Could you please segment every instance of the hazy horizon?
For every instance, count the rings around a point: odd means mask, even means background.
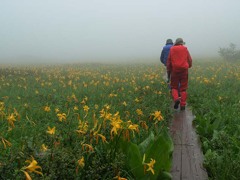
[[[231,43],[236,44],[239,50],[240,36],[237,35],[240,31],[239,17],[240,7],[240,1],[234,0],[191,1],[187,0],[180,1],[174,0],[168,2],[155,0],[150,1],[142,0],[102,1],[92,0],[88,1],[76,0],[44,0],[40,1],[34,0],[24,0],[20,1],[14,0],[2,0],[0,3],[0,17],[1,27],[0,32],[1,36],[0,45],[0,63],[19,63],[23,62],[36,63],[39,61],[53,63],[81,62],[126,61],[134,61],[148,59],[152,61],[159,61],[159,57],[163,46],[168,38],[175,39],[179,37],[183,38],[193,58],[206,57],[217,57],[219,47],[227,47]]]

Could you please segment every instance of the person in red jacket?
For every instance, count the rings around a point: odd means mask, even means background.
[[[170,83],[171,88],[171,92],[174,102],[174,109],[178,109],[180,103],[180,108],[181,110],[185,110],[186,103],[187,97],[188,79],[188,69],[192,67],[192,59],[188,50],[186,46],[184,46],[184,43],[182,38],[177,38],[175,44],[171,47],[168,58],[167,63],[167,71],[171,78]],[[178,90],[180,87],[180,98]]]

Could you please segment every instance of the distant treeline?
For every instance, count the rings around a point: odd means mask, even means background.
[[[218,54],[219,52],[219,54],[224,60],[229,61],[235,61],[240,60],[240,50],[236,48],[236,45],[232,43],[230,43],[229,47],[223,48],[219,48]]]

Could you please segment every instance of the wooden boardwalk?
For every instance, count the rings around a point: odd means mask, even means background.
[[[203,154],[201,150],[201,147],[199,139],[192,124],[192,120],[194,119],[192,112],[187,107],[185,111],[176,111],[174,114],[174,118],[170,127],[170,131],[173,139],[174,144],[173,161],[172,166],[171,173],[173,177],[173,180],[205,180],[209,178],[206,171],[203,167]]]

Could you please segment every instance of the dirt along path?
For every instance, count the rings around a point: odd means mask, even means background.
[[[190,109],[188,107],[184,112],[179,110],[174,112],[174,117],[171,125],[170,130],[174,145],[173,160],[171,172],[174,180],[204,180],[208,179],[207,173],[203,166],[203,154],[201,150],[201,146],[200,141],[196,133],[195,128],[192,123],[194,117]]]

